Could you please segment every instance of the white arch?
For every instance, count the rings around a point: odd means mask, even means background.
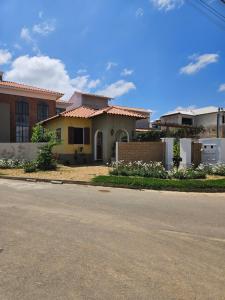
[[[130,140],[129,134],[127,130],[124,128],[123,129],[119,129],[116,133],[116,139],[118,139],[117,134],[120,133],[124,132],[127,136],[127,142],[131,141]]]

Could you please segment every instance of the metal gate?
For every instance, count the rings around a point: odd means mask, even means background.
[[[201,163],[202,155],[202,144],[200,143],[192,142],[192,164],[196,167]]]

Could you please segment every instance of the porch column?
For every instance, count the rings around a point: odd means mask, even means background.
[[[173,166],[173,150],[174,142],[174,138],[163,138],[161,139],[165,144],[165,168],[168,170],[172,168]]]
[[[192,163],[192,139],[188,138],[182,138],[184,139],[180,139],[180,156],[182,160],[180,163],[180,166],[184,168],[190,167]]]

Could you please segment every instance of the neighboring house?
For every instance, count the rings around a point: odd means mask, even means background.
[[[91,94],[75,92],[70,101],[71,104],[70,109],[54,117],[41,122],[45,127],[56,131],[59,140],[61,140],[61,145],[55,147],[55,151],[58,155],[60,160],[74,163],[79,162],[100,161],[107,162],[114,158],[115,158],[115,151],[116,141],[128,141],[132,140],[135,134],[137,120],[141,120],[146,118],[146,114],[140,112],[133,108],[117,106],[110,106],[109,103],[110,98]]]
[[[58,114],[67,110],[71,110],[72,108],[80,106],[82,102],[83,104],[84,105],[93,107],[97,109],[104,107],[108,105],[108,101],[112,100],[112,98],[103,96],[98,97],[94,94],[78,92],[75,92],[69,101],[63,101],[61,100],[57,101],[56,106],[57,114]],[[144,117],[144,119],[138,120],[136,122],[136,129],[149,129],[150,125],[150,119],[152,111],[144,109],[138,108],[125,107],[123,106],[114,105],[114,107],[115,107],[138,113],[141,113]]]
[[[56,100],[60,98],[63,94],[47,90],[13,82],[5,81],[3,79],[3,73],[0,71],[0,143],[19,142],[29,142],[32,134],[32,128],[36,123],[53,116],[56,114]]]
[[[153,127],[161,128],[161,130],[167,130],[165,129],[175,130],[178,128],[189,128],[204,127],[204,131],[201,135],[201,137],[225,137],[225,113],[223,110],[213,106],[206,107],[197,109],[178,111],[161,116],[160,120],[153,123]]]

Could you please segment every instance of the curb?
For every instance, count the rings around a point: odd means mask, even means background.
[[[6,176],[0,175],[0,179],[14,180],[19,181],[33,182],[33,183],[37,182],[41,182],[55,184],[71,184],[87,186],[107,187],[112,188],[117,188],[136,190],[142,191],[146,190],[151,191],[156,191],[161,192],[165,191],[184,193],[217,193],[222,194],[220,193],[225,193],[225,188],[220,190],[218,189],[203,189],[205,190],[198,189],[180,190],[175,188],[157,189],[144,188],[134,186],[126,185],[118,185],[107,183],[100,183],[84,181],[68,180],[60,180],[44,179],[36,178],[24,177],[20,177]]]
[[[90,182],[84,181],[64,180],[60,180],[44,179],[38,178],[26,177],[22,177],[6,176],[0,175],[0,179],[16,180],[18,181],[35,182],[42,182],[56,184],[71,184],[88,185],[94,185]]]

